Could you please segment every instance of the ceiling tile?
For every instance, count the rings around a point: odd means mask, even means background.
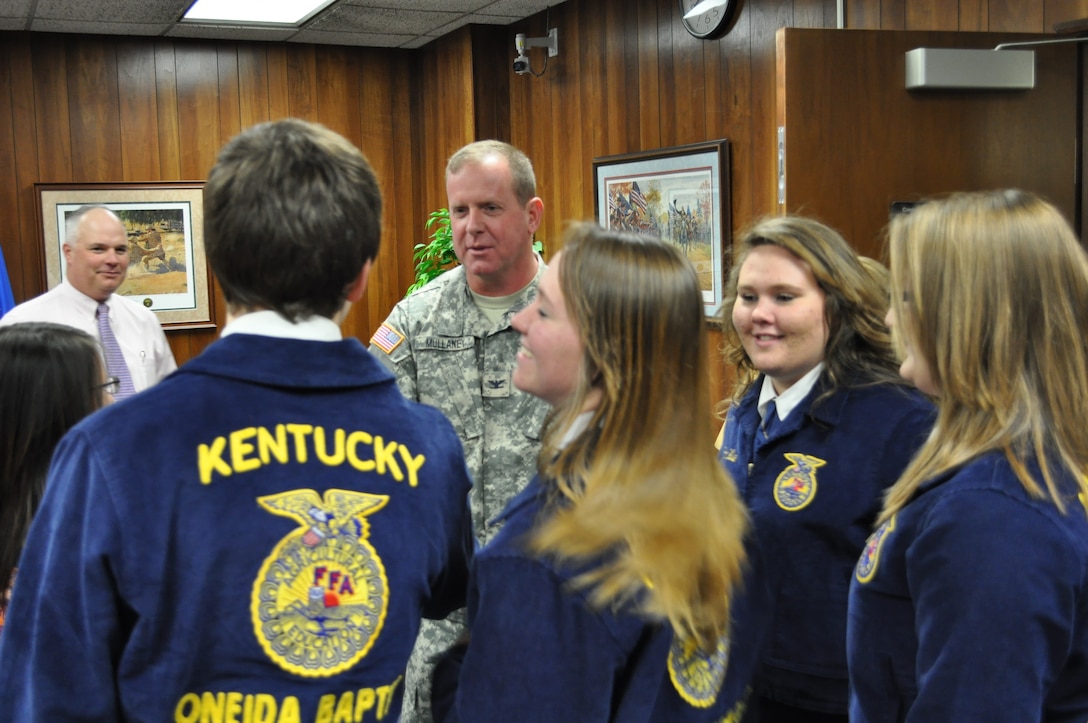
[[[154,24],[119,22],[58,20],[48,19],[35,19],[32,23],[30,30],[44,32],[83,34],[125,35],[134,36],[155,36],[163,34],[170,26],[169,24]]]
[[[207,39],[253,40],[262,41],[285,41],[298,32],[296,28],[266,28],[244,27],[229,25],[207,25],[192,23],[177,23],[165,35],[172,37]]]
[[[384,8],[376,8],[351,5],[340,5],[308,25],[305,29],[324,30],[335,30],[339,32],[378,33],[390,33],[415,36],[425,34],[456,19],[460,14],[448,12],[412,11]]]
[[[104,18],[108,18],[110,22],[127,23],[148,23],[160,25],[166,23],[171,23],[178,19],[187,7],[186,3],[175,0],[39,0],[33,10],[36,19],[56,19],[100,21]]]
[[[329,31],[316,30],[308,28],[299,32],[290,39],[293,42],[371,47],[400,47],[405,43],[416,39],[416,35],[386,34],[374,34],[328,30]]]
[[[519,19],[523,19],[545,10],[558,3],[542,0],[496,0],[481,9],[481,12],[491,15],[499,15]]]
[[[32,0],[0,0],[0,17],[6,18],[17,17],[26,17],[29,11]]]
[[[490,15],[476,14],[470,14],[462,17],[446,25],[437,28],[428,35],[435,37],[440,37],[453,31],[464,25],[471,24],[507,25],[513,22],[511,18]]]
[[[347,5],[400,10],[411,10],[444,11],[459,13],[473,12],[490,4],[494,0],[358,0],[342,0],[341,5]]]
[[[436,37],[428,36],[421,36],[405,43],[399,47],[406,49],[417,49],[437,39]]]
[[[0,0],[0,30],[14,30],[142,36],[153,36],[307,42],[359,46],[416,48],[470,23],[508,25],[545,9],[556,0],[339,0],[301,29],[250,27],[219,23],[188,24],[178,22],[192,0]]]

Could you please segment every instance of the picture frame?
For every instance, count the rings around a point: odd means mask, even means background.
[[[601,226],[607,229],[658,235],[682,249],[696,269],[703,295],[705,317],[715,321],[723,299],[726,263],[725,254],[731,239],[729,169],[729,144],[727,139],[710,141],[654,150],[594,158],[595,214]]]
[[[90,204],[106,206],[116,213],[125,225],[129,240],[130,260],[126,279],[116,293],[134,299],[155,313],[166,330],[215,328],[216,322],[210,291],[212,287],[211,276],[205,253],[203,233],[203,182],[148,182],[144,183],[35,183],[35,190],[39,197],[38,222],[44,251],[42,276],[46,289],[52,289],[65,277],[66,265],[63,249],[66,217],[81,207]]]

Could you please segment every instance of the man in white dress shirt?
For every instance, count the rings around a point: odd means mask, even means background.
[[[114,293],[125,280],[130,259],[126,229],[114,212],[103,206],[84,206],[68,216],[63,250],[66,262],[66,276],[62,283],[46,293],[18,305],[0,319],[0,325],[34,321],[49,321],[74,327],[102,339],[97,316],[100,302],[108,307],[109,325],[122,353],[133,388],[137,392],[152,386],[178,368],[159,321],[154,313],[132,300]],[[110,376],[122,376],[114,369],[109,369]]]

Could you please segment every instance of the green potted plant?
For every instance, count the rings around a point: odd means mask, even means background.
[[[431,232],[428,243],[419,243],[414,246],[413,259],[415,263],[415,280],[407,289],[405,296],[410,295],[458,263],[453,246],[453,236],[451,227],[449,210],[444,207],[430,213],[425,224],[425,230]],[[533,248],[536,253],[543,254],[544,248],[543,243],[534,239]]]
[[[414,246],[413,260],[415,261],[415,280],[407,289],[406,296],[411,294],[458,263],[453,246],[453,238],[448,208],[442,208],[431,212],[425,224],[425,231],[431,231],[429,243],[419,243]]]

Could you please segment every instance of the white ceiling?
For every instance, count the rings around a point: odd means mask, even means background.
[[[243,27],[219,25],[195,25],[178,22],[193,0],[0,0],[0,30],[24,30],[42,32],[278,41],[376,47],[417,48],[466,24],[507,25],[545,10],[562,0],[339,0],[298,29]]]

